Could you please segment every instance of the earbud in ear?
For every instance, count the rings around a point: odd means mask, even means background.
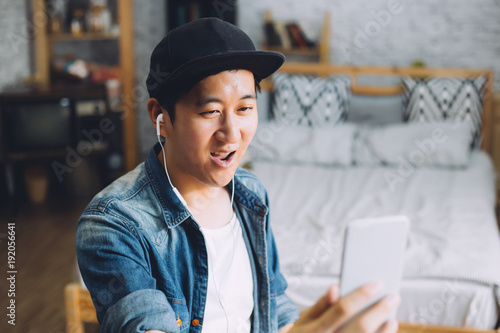
[[[156,124],[157,136],[159,137],[161,135],[160,132],[160,123],[163,123],[163,113],[160,113],[157,118],[156,120]]]

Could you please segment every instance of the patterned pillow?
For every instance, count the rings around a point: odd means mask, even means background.
[[[473,134],[471,143],[472,147],[479,147],[481,142],[482,115],[484,94],[486,86],[486,77],[480,76],[476,78],[467,79],[457,78],[426,78],[422,79],[406,78],[402,80],[403,86],[405,91],[403,101],[403,112],[405,120],[410,121],[431,122],[443,120],[449,120],[471,122]]]
[[[342,76],[334,76],[326,78],[322,78],[311,76],[278,73],[273,76],[275,86],[273,104],[273,118],[278,121],[288,124],[297,124],[315,127],[325,127],[332,126],[345,121],[349,106],[350,94],[350,78]]]

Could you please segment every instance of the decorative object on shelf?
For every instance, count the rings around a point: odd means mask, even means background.
[[[57,0],[32,0],[42,2],[44,8],[48,8],[52,7],[56,8],[60,8],[61,12],[64,13],[64,17],[63,32],[73,34],[74,29],[81,28],[81,34],[87,31],[85,15],[88,11],[89,7],[89,0],[67,0],[63,1]]]
[[[121,87],[120,80],[117,78],[111,78],[107,80],[106,80],[105,84],[107,92],[109,106],[112,112],[120,109],[122,105],[121,91]]]
[[[80,9],[78,9],[73,12],[73,14],[71,22],[71,34],[75,36],[82,36],[85,31],[85,26],[84,11]]]
[[[55,78],[66,81],[69,83],[74,82],[85,82],[99,85],[104,84],[110,80],[120,80],[120,68],[117,66],[110,66],[105,64],[93,62],[87,62],[82,59],[69,55],[55,58],[52,63],[52,72]]]
[[[50,17],[50,33],[53,34],[61,34],[63,31],[63,26],[62,22],[63,22],[62,18],[60,14],[54,14],[54,15]]]
[[[426,64],[424,60],[422,59],[415,59],[413,62],[412,60],[411,67],[415,67],[420,68],[426,67]]]
[[[68,83],[82,82],[86,80],[89,74],[86,62],[81,59],[76,58],[64,57],[53,59],[52,66],[52,73],[54,78],[61,79]]]
[[[91,3],[90,5],[89,12],[87,16],[88,23],[87,24],[89,28],[89,32],[94,33],[109,33],[111,29],[111,15],[109,10],[105,4],[101,3]]]

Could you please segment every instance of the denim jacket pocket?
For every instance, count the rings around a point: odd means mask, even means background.
[[[178,298],[171,298],[167,297],[167,299],[171,306],[175,315],[175,318],[181,332],[189,330],[191,318],[185,300]]]
[[[167,237],[168,231],[167,227],[165,226],[163,222],[155,224],[148,225],[144,224],[143,224],[137,227],[138,230],[144,232],[144,235],[151,240],[152,243],[158,246],[161,246]]]
[[[270,294],[271,295],[269,295],[271,299],[276,298],[278,295],[279,290],[278,286],[278,282],[274,275],[272,274],[269,275]]]

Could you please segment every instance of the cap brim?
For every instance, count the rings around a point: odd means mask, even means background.
[[[251,71],[256,76],[259,81],[266,78],[275,72],[281,67],[285,60],[285,56],[281,53],[269,51],[235,51],[233,52],[227,52],[197,59],[186,63],[174,71],[169,76],[161,85],[158,90],[165,90],[184,83],[191,82],[196,82],[204,78],[221,72],[226,70],[237,69],[243,69]]]

